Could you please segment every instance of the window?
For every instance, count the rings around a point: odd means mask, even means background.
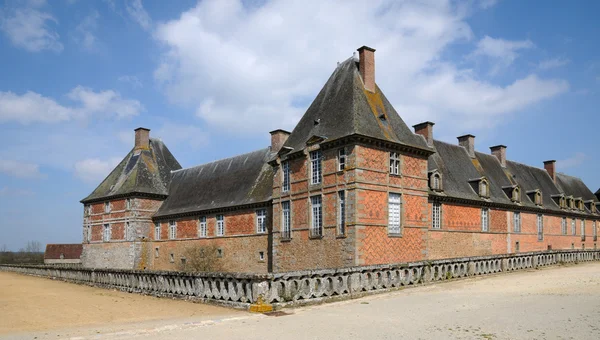
[[[514,232],[519,233],[521,232],[521,216],[520,212],[514,212],[513,214],[514,228]]]
[[[130,222],[126,222],[125,224],[124,231],[124,240],[128,240],[129,239],[130,227]]]
[[[400,173],[399,171],[400,165],[400,157],[398,153],[394,152],[390,152],[390,174],[397,175],[401,174]]]
[[[565,217],[563,217],[561,221],[561,230],[563,235],[567,235],[567,221]]]
[[[217,215],[216,218],[217,222],[217,226],[216,235],[219,236],[223,236],[224,234],[224,226],[225,228],[224,221],[224,216],[222,215]]]
[[[322,236],[322,198],[319,194],[319,196],[312,196],[311,199],[311,236],[315,237]]]
[[[256,219],[257,233],[266,233],[267,229],[266,222],[266,209],[258,209],[260,210],[256,210]]]
[[[593,221],[592,225],[593,239],[595,242],[597,239],[597,228],[596,221]]]
[[[345,190],[344,192],[343,190],[338,192],[338,235],[345,235],[346,220],[345,211]]]
[[[160,240],[161,238],[161,226],[159,222],[155,222],[154,227],[154,239],[156,240]]]
[[[291,237],[291,212],[290,201],[285,201],[283,202],[282,203],[282,233],[281,237],[284,239],[290,239]]]
[[[432,228],[435,229],[441,229],[441,203],[437,202],[433,202],[432,207]]]
[[[282,164],[283,175],[282,192],[286,192],[290,191],[290,166],[289,161],[284,161]]]
[[[207,225],[206,216],[203,216],[199,218],[199,237],[207,237]]]
[[[87,216],[91,215],[91,206],[89,205],[85,205],[84,208],[84,215]]]
[[[571,232],[574,237],[576,234],[576,219],[572,219],[571,224]]]
[[[515,202],[520,202],[520,192],[519,188],[514,188],[512,192],[512,201]]]
[[[104,209],[105,213],[109,213],[110,211],[110,202],[105,202],[104,205]]]
[[[264,261],[265,257],[264,256],[264,251],[260,251],[259,254],[259,261],[262,261],[260,262]]]
[[[322,161],[321,156],[321,150],[316,150],[318,151],[314,151],[310,152],[311,168],[311,184],[317,184],[321,183],[322,176],[321,161]]]
[[[401,230],[401,195],[396,193],[390,193],[388,200],[388,234],[400,234]]]
[[[159,256],[159,247],[156,247],[155,250],[155,258],[158,258]]]
[[[176,221],[172,220],[170,221],[169,222],[169,239],[176,239],[177,235]]]
[[[441,177],[439,173],[434,173],[431,178],[431,183],[430,185],[432,190],[439,191],[441,190]]]
[[[537,228],[538,240],[543,240],[543,215],[539,214],[537,216]]]
[[[539,191],[535,193],[535,204],[538,205],[542,205],[542,196],[541,191],[540,193]]]
[[[489,209],[487,208],[482,208],[481,211],[481,217],[482,231],[489,231]]]
[[[223,256],[223,250],[222,248],[218,248],[217,251],[217,256],[218,258],[222,258]]]
[[[340,148],[338,151],[338,171],[342,171],[345,169],[346,161],[346,155],[345,148]]]
[[[585,221],[583,218],[580,222],[581,234],[581,239],[584,240],[585,240]]]
[[[520,242],[518,241],[516,241],[515,246],[515,252],[518,253],[520,252]]]
[[[91,241],[92,237],[92,228],[89,224],[87,227],[86,235],[86,239],[89,243]]]
[[[132,199],[128,198],[126,200],[126,209],[129,210],[131,209],[131,200]]]
[[[111,228],[110,224],[104,224],[103,227],[103,241],[107,242],[110,241],[111,237]]]
[[[480,196],[484,197],[488,197],[488,185],[487,181],[483,180],[482,180],[480,184]]]
[[[174,254],[172,253],[170,253],[170,262],[173,263],[174,263]]]
[[[179,260],[181,260],[181,265],[184,266],[186,265],[187,261],[188,260],[184,257],[183,257]]]

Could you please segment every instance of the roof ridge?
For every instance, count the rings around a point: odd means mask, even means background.
[[[189,170],[205,166],[212,164],[229,160],[251,154],[267,150],[269,149],[269,147],[265,147],[265,148],[258,149],[256,150],[241,154],[225,158],[216,160],[209,162],[185,168],[183,168],[176,170],[170,172],[174,173],[185,170]]]

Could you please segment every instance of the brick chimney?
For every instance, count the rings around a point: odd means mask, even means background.
[[[149,147],[149,135],[150,129],[140,127],[136,129],[135,130],[135,148],[138,149],[148,149]]]
[[[359,71],[363,81],[365,89],[371,92],[375,92],[375,62],[374,55],[375,49],[366,46],[363,46],[357,49],[359,53]]]
[[[548,173],[554,182],[555,180],[556,182],[556,169],[555,165],[556,161],[554,160],[547,160],[549,161],[544,161],[544,168]]]
[[[431,146],[433,145],[433,129],[434,123],[432,122],[426,121],[413,126],[415,133],[424,136],[426,140],[428,145]]]
[[[460,146],[464,147],[471,158],[475,158],[475,153],[474,146],[475,136],[470,134],[469,134],[457,137]]]
[[[490,146],[491,154],[493,155],[498,159],[502,167],[506,167],[506,148],[508,148],[504,145],[499,145],[491,147]]]
[[[279,152],[280,150],[287,140],[290,134],[290,132],[281,129],[277,129],[270,132],[271,136],[271,152]]]

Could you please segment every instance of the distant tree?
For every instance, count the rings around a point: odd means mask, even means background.
[[[3,244],[1,248],[0,246],[0,253],[3,253],[8,252],[8,248],[7,248],[6,244]]]
[[[42,252],[42,247],[40,242],[36,241],[29,241],[26,246],[25,248],[25,252],[30,253],[38,253]]]

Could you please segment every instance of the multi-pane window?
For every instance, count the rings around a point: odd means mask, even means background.
[[[396,193],[390,193],[388,200],[388,234],[400,234],[401,230],[401,195]]]
[[[487,197],[488,195],[488,183],[485,181],[481,181],[480,186],[480,195],[484,197]]]
[[[345,148],[340,148],[338,151],[338,171],[342,171],[345,169],[346,161],[346,153]]]
[[[513,215],[514,228],[514,232],[518,233],[521,232],[521,216],[520,212],[514,212]]]
[[[581,236],[582,240],[585,240],[585,220],[583,219],[581,219],[580,224],[581,232]]]
[[[91,215],[91,205],[85,205],[84,210],[84,215],[87,216]]]
[[[345,191],[339,191],[338,194],[338,235],[345,235],[346,224],[345,207],[346,204]]]
[[[313,196],[309,199],[311,199],[311,236],[322,236],[322,198],[319,194],[318,196]]]
[[[441,179],[439,174],[434,174],[432,177],[432,189],[435,190],[440,190],[441,188]]]
[[[257,233],[266,233],[267,229],[266,224],[266,209],[258,209],[260,210],[256,210],[256,219]]]
[[[110,202],[105,202],[104,205],[104,209],[105,213],[109,213],[110,211]]]
[[[111,228],[110,224],[104,224],[103,227],[103,241],[107,242],[110,241],[111,237]]]
[[[283,177],[282,190],[284,192],[290,191],[290,166],[289,161],[284,161],[282,164]]]
[[[481,211],[481,219],[482,231],[489,231],[489,209],[487,208],[482,208]]]
[[[563,217],[561,221],[561,230],[563,235],[567,235],[567,221],[565,217]]]
[[[129,210],[131,209],[131,200],[132,199],[128,198],[126,200],[126,209]]]
[[[154,229],[154,239],[156,240],[160,240],[161,238],[161,226],[159,222],[155,222]]]
[[[310,152],[311,170],[311,184],[317,184],[321,183],[322,175],[322,164],[321,151],[317,150],[315,151]]]
[[[217,215],[216,218],[217,224],[217,228],[216,232],[217,236],[223,236],[224,234],[224,227],[225,229],[224,220],[224,216],[222,215]]]
[[[571,232],[574,237],[576,234],[576,219],[573,218],[571,222]]]
[[[395,152],[390,152],[390,174],[397,175],[401,174],[400,173],[400,157],[399,153]]]
[[[169,222],[169,239],[176,239],[177,235],[176,221],[172,220],[170,221]]]
[[[537,216],[537,230],[538,240],[543,240],[543,215],[539,214]]]
[[[285,201],[283,202],[282,203],[282,233],[281,237],[284,239],[290,239],[291,237],[291,210],[290,201]]]
[[[598,240],[597,239],[597,228],[596,221],[593,221],[592,225],[592,229],[594,241]]]
[[[199,237],[207,237],[207,223],[206,216],[201,216],[199,219]]]
[[[432,207],[432,228],[435,229],[441,229],[441,203],[437,202],[433,202]]]

